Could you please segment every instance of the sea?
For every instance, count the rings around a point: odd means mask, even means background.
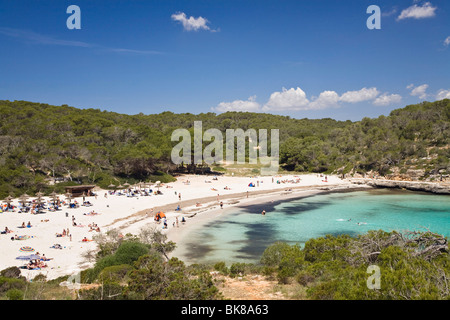
[[[346,234],[353,236],[366,233],[370,230],[399,231],[430,231],[450,237],[450,196],[393,189],[373,189],[365,191],[333,192],[284,201],[276,201],[233,208],[230,212],[213,219],[200,228],[194,229],[185,237],[182,244],[176,244],[183,250],[177,250],[176,256],[188,264],[210,264],[222,261],[228,264],[236,262],[259,263],[262,254],[267,247],[277,241],[281,241],[302,246],[310,239],[332,235]],[[263,210],[267,211],[265,215],[260,214]]]

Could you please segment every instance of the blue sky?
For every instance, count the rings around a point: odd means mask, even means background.
[[[179,1],[161,0],[94,0],[48,1],[0,0],[0,99],[33,101],[58,105],[66,104],[80,108],[92,108],[130,114],[152,114],[167,111],[178,113],[223,112],[229,110],[263,112],[286,115],[296,118],[332,118],[340,120],[354,120],[388,114],[392,110],[410,104],[450,97],[450,0],[417,1],[413,0],[390,1],[384,0],[307,1],[229,0]],[[381,10],[381,29],[369,30],[365,21],[372,15],[366,12],[369,5],[377,5]],[[77,5],[81,10],[81,29],[68,29],[66,22],[71,15],[65,12],[70,5]]]

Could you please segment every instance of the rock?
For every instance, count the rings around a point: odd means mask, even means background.
[[[351,182],[355,184],[365,184],[373,187],[380,188],[398,188],[410,190],[415,191],[421,191],[434,193],[439,194],[450,194],[450,184],[443,184],[427,182],[407,181],[390,180],[374,179],[352,179]]]

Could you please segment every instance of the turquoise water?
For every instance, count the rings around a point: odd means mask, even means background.
[[[238,208],[230,213],[222,216],[198,230],[188,235],[188,241],[182,245],[187,249],[180,258],[188,263],[211,263],[219,261],[232,262],[246,262],[257,263],[265,248],[276,241],[284,241],[292,244],[297,243],[303,245],[308,239],[328,235],[348,234],[353,236],[364,233],[370,230],[400,231],[411,230],[432,231],[450,237],[450,196],[380,189],[376,190],[323,194],[285,202],[269,203]],[[267,212],[265,216],[261,215],[263,208]]]

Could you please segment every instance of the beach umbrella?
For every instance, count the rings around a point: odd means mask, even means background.
[[[111,184],[107,186],[109,187],[107,188],[114,188],[115,190],[116,186],[117,185]]]
[[[36,194],[37,198],[36,201],[38,205],[42,204],[43,203],[42,199],[43,193],[39,192],[37,193]]]
[[[33,248],[29,246],[24,246],[23,248],[22,246],[19,250],[19,251],[24,252],[33,252],[35,251],[34,248]]]
[[[12,196],[7,196],[9,197],[5,198],[4,202],[7,204],[7,208],[10,208],[10,204],[11,204],[13,199]]]
[[[54,190],[50,195],[51,199],[52,197],[53,203],[54,204],[55,204],[57,200],[58,195],[57,194]]]
[[[29,195],[27,195],[26,193],[24,194],[20,197],[20,201],[24,207],[26,206],[26,202],[29,197]]]
[[[116,188],[123,189],[124,187],[125,186],[120,185]]]

